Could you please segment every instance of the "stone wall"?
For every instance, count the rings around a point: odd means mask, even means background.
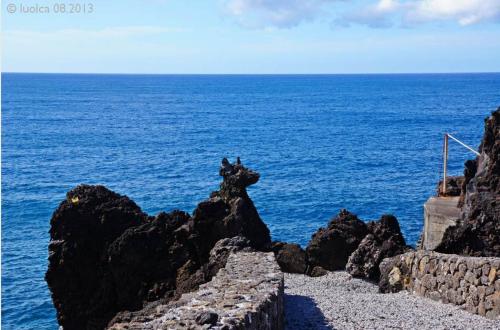
[[[472,257],[466,257],[448,254],[443,254],[431,251],[420,250],[406,253],[392,258],[384,259],[380,266],[381,277],[379,285],[382,292],[394,292],[405,289],[412,293],[445,303],[449,303],[457,305],[472,313],[478,314],[493,319],[500,319],[500,258]]]
[[[225,268],[221,269],[211,281],[200,286],[199,290],[191,293],[183,294],[179,300],[165,305],[158,305],[133,313],[129,321],[112,324],[111,329],[238,329],[283,329],[283,302],[284,290],[283,275],[276,262],[273,253],[253,252],[238,252],[229,256]]]

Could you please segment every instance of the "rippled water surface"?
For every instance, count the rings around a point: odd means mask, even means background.
[[[482,136],[483,118],[500,104],[500,74],[412,75],[365,75],[231,76],[78,75],[2,74],[2,328],[7,329],[57,329],[54,309],[43,277],[46,270],[49,221],[52,213],[69,189],[80,183],[103,184],[134,199],[144,210],[152,214],[164,210],[181,209],[190,211],[218,185],[218,169],[221,158],[241,156],[243,163],[261,173],[261,181],[250,188],[249,192],[274,238],[307,244],[311,234],[342,208],[347,208],[366,220],[378,219],[383,213],[393,213],[399,219],[407,241],[414,245],[423,226],[422,204],[433,193],[441,171],[442,134],[446,131],[453,132],[465,142],[477,147]],[[450,143],[450,169],[453,175],[461,173],[463,161],[473,156],[458,145]]]

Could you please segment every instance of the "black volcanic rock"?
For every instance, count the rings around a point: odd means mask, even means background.
[[[368,231],[367,225],[362,221],[357,218],[357,216],[345,210],[341,210],[339,214],[333,219],[330,222],[326,228],[321,228],[314,234],[306,249],[308,260],[312,270],[315,266],[320,266],[326,270],[344,270],[349,257],[356,249],[361,241],[366,235]]]
[[[175,299],[183,293],[191,291],[200,285],[209,281],[221,268],[225,267],[229,254],[240,251],[247,252],[255,251],[250,246],[250,242],[246,238],[239,236],[229,238],[224,238],[217,242],[210,252],[208,262],[197,269],[190,260],[182,267],[177,270]],[[118,323],[125,323],[134,318],[147,317],[156,313],[156,307],[162,303],[166,302],[171,299],[160,299],[146,303],[144,308],[134,311],[125,310],[117,313],[112,320],[108,323],[108,327]]]
[[[475,177],[477,170],[477,160],[467,160],[464,164],[464,180],[462,181],[461,192],[459,200],[458,207],[462,208],[464,203],[467,187],[467,186],[471,180]]]
[[[221,166],[218,174],[223,177],[223,181],[220,187],[220,196],[227,202],[235,198],[242,197],[240,198],[249,199],[248,195],[245,188],[258,182],[260,175],[256,172],[244,167],[241,163],[240,159],[238,158],[236,164],[231,164],[225,157],[222,161]]]
[[[281,242],[273,242],[272,247],[277,262],[283,272],[292,273],[300,273],[302,274],[306,272],[308,263],[307,262],[307,256],[305,251],[297,244]]]
[[[465,180],[465,189],[460,204],[462,208],[460,221],[456,226],[450,227],[446,230],[441,243],[435,250],[440,252],[474,256],[491,256],[500,257],[500,107],[485,121],[485,130],[479,150],[480,154],[475,161],[468,161],[464,172]]]
[[[269,231],[258,215],[253,203],[246,193],[246,187],[258,181],[259,175],[241,165],[239,161],[232,165],[224,158],[220,173],[223,177],[220,191],[212,193],[211,198],[199,204],[191,217],[184,212],[161,213],[154,217],[148,216],[132,201],[101,186],[81,185],[70,191],[54,213],[51,222],[49,250],[49,265],[46,278],[56,308],[59,323],[66,329],[103,329],[119,311],[139,309],[153,301],[169,301],[209,280],[225,262],[230,250],[247,249],[269,249],[271,244]],[[219,240],[236,236],[240,237],[220,242],[216,245]],[[209,253],[216,246],[217,252]]]
[[[461,196],[464,181],[465,181],[463,176],[448,176],[446,179],[446,192],[443,192],[443,180],[440,180],[438,184],[437,191],[437,196]]]
[[[120,293],[115,288],[112,271],[106,266],[108,258],[108,249],[113,242],[128,229],[139,226],[147,221],[147,217],[135,203],[126,197],[117,194],[101,186],[93,186],[81,185],[67,193],[67,197],[53,214],[51,221],[49,252],[49,268],[46,275],[46,280],[51,291],[54,304],[57,310],[59,323],[66,329],[82,329],[94,327],[102,327],[106,322],[117,310],[116,299]]]
[[[196,243],[190,236],[189,228],[191,220],[188,214],[178,211],[170,213],[161,213],[140,226],[128,229],[111,244],[107,252],[107,266],[112,275],[113,285],[118,288],[115,300],[118,310],[133,310],[141,307],[145,301],[151,301],[166,297],[172,297],[180,284],[176,281],[178,271],[187,264],[194,265],[193,273],[204,262],[203,257],[196,249]]]
[[[208,252],[218,240],[227,237],[242,236],[248,239],[252,247],[260,250],[265,249],[269,249],[271,242],[269,230],[260,217],[252,201],[249,197],[246,191],[246,187],[257,182],[259,178],[259,174],[244,167],[239,161],[235,164],[231,164],[224,158],[221,165],[220,174],[223,178],[219,191],[212,193],[211,198],[199,204],[193,215],[193,219],[196,230],[204,235],[202,242],[205,246],[200,246],[201,249]]]
[[[397,219],[391,215],[383,215],[379,221],[375,222],[369,222],[367,226],[369,232],[363,239],[355,251],[351,255],[346,266],[346,270],[355,277],[360,277],[372,280],[378,280],[380,275],[379,266],[383,259],[404,253],[412,248],[407,246],[399,226]]]
[[[331,220],[327,228],[320,228],[313,236],[306,250],[307,271],[310,276],[323,276],[327,271],[346,270],[353,276],[374,280],[379,280],[379,265],[384,258],[391,257],[405,252],[411,248],[407,246],[396,218],[391,215],[383,215],[379,221],[366,224],[355,215],[346,210],[341,210],[337,217]]]

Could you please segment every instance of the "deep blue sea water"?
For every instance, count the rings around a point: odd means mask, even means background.
[[[415,244],[423,224],[422,204],[433,193],[441,172],[442,134],[447,131],[473,146],[478,147],[483,129],[483,119],[500,104],[500,74],[358,75],[187,75],[112,75],[2,74],[2,329],[57,329],[54,309],[43,277],[46,270],[49,221],[52,213],[69,189],[80,183],[103,184],[120,193],[128,195],[150,214],[165,210],[180,209],[190,211],[219,184],[218,169],[222,157],[241,157],[244,164],[262,173],[260,182],[250,188],[249,192],[274,239],[307,243],[312,233],[344,207],[366,220],[378,219],[384,213],[396,214],[408,243]],[[450,141],[450,172],[459,175],[465,160],[474,156]]]

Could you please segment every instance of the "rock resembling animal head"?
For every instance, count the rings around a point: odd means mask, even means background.
[[[243,197],[248,198],[246,187],[247,187],[258,182],[260,175],[256,172],[247,168],[242,165],[239,157],[238,156],[236,163],[232,164],[224,157],[222,161],[219,173],[223,178],[220,188],[220,196],[226,201],[238,197]]]

